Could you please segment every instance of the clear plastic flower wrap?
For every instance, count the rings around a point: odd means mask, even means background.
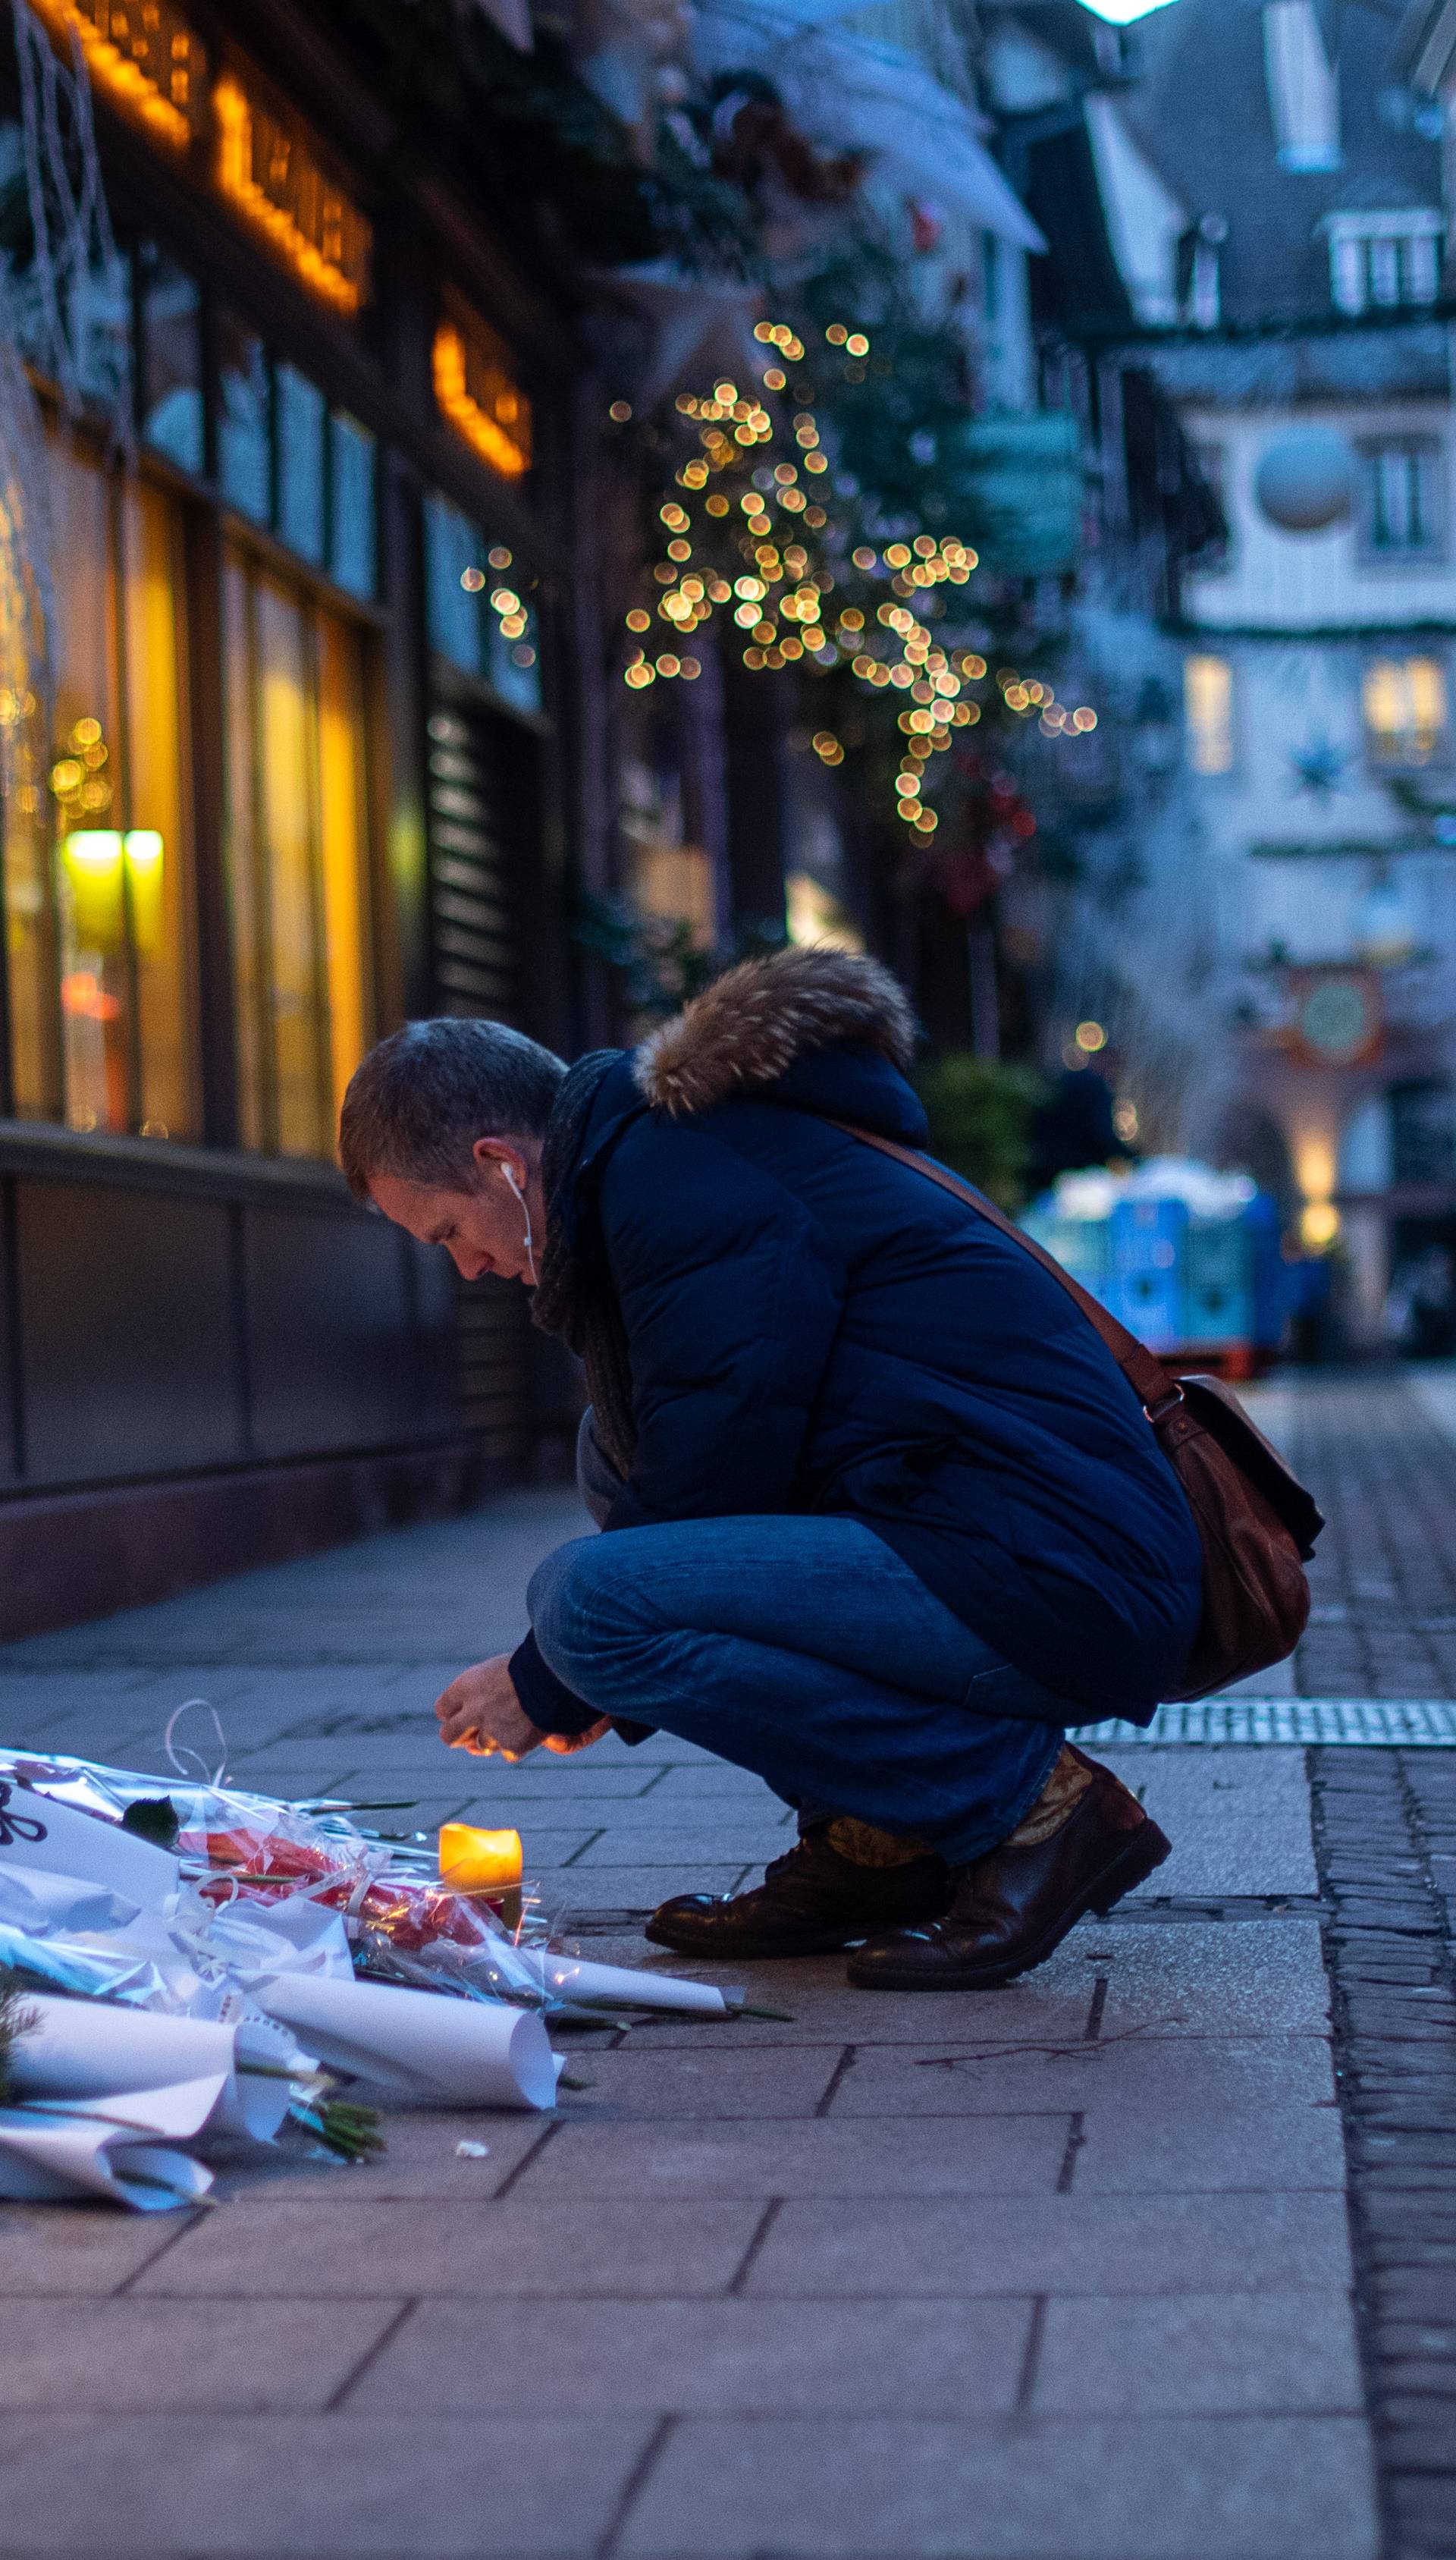
[[[502,1920],[499,1895],[454,1889],[426,1867],[427,1847],[372,1838],[351,1819],[351,1808],[339,1800],[287,1802],[224,1784],[220,1776],[162,1778],[62,1755],[0,1751],[0,1778],[115,1825],[140,1829],[136,1809],[144,1809],[149,1836],[164,1822],[190,1919],[179,1908],[168,1924],[174,1944],[202,1973],[238,1974],[238,1950],[210,1945],[208,1914],[241,1916],[312,1903],[340,1915],[357,1971],[398,1985],[535,2008],[559,2017],[646,2007],[728,2014],[741,2006],[741,1994],[586,1963],[553,1945],[551,1927],[526,1895],[524,1919],[509,1928]]]

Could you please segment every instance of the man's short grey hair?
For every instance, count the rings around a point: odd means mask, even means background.
[[[544,1138],[566,1069],[561,1057],[508,1026],[484,1020],[448,1018],[409,1023],[375,1045],[354,1072],[342,1103],[339,1143],[341,1165],[356,1197],[368,1200],[371,1176],[384,1173],[425,1187],[468,1191],[477,1177],[471,1150],[479,1137]]]

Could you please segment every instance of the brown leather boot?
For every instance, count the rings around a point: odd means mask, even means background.
[[[957,1872],[954,1898],[942,1919],[872,1939],[850,1959],[849,1980],[858,1987],[905,1992],[952,1992],[1000,1986],[1043,1962],[1086,1911],[1103,1917],[1122,1896],[1152,1873],[1171,1851],[1169,1840],[1112,1772],[1069,1745],[1062,1750],[1090,1775],[1062,1821],[1049,1833],[1035,1816],[997,1849]]]
[[[954,1872],[931,1851],[889,1865],[870,1865],[840,1854],[821,1828],[804,1836],[789,1852],[766,1867],[764,1884],[731,1898],[697,1893],[676,1897],[663,1904],[644,1926],[650,1942],[692,1956],[746,1960],[830,1953],[874,1932],[935,1917],[949,1907]]]

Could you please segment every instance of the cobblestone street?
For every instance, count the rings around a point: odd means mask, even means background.
[[[393,2560],[404,2550],[450,2560],[1432,2560],[1456,2550],[1456,2015],[1451,1973],[1456,1768],[1449,1750],[1152,1743],[1108,1752],[1175,1839],[1174,1858],[1109,1921],[1083,1923],[1047,1967],[1005,1992],[929,2000],[850,1992],[840,1959],[752,1968],[753,1997],[788,2019],[662,2023],[572,2041],[573,2089],[551,2120],[391,2113],[385,2160],[358,2171],[289,2154],[227,2173],[217,2211],[153,2220],[82,2210],[0,2210],[0,2552],[85,2560]],[[519,1823],[546,1911],[599,1953],[641,1962],[640,1914],[691,1884],[725,1891],[789,1843],[789,1817],[755,1780],[666,1739],[505,1769],[441,1755],[428,1709],[454,1670],[516,1638],[530,1564],[581,1521],[566,1496],[521,1493],[470,1519],[403,1532],[6,1651],[0,1660],[4,1735],[158,1769],[167,1715],[193,1695],[217,1707],[237,1776],[276,1791],[409,1799],[378,1822],[424,1829],[457,1812]],[[1308,1698],[1435,1701],[1456,1694],[1456,1381],[1437,1374],[1281,1382],[1256,1400],[1331,1514],[1294,1689]]]

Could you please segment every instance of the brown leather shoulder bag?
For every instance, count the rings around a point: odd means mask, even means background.
[[[1182,1687],[1170,1694],[1174,1700],[1194,1700],[1284,1660],[1294,1650],[1308,1619],[1310,1596],[1303,1566],[1325,1521],[1313,1499],[1250,1419],[1230,1387],[1211,1375],[1175,1375],[1074,1280],[1045,1249],[951,1171],[904,1147],[840,1121],[845,1133],[909,1167],[951,1193],[1034,1257],[1067,1292],[1107,1345],[1139,1399],[1191,1506],[1203,1549],[1203,1618]]]

